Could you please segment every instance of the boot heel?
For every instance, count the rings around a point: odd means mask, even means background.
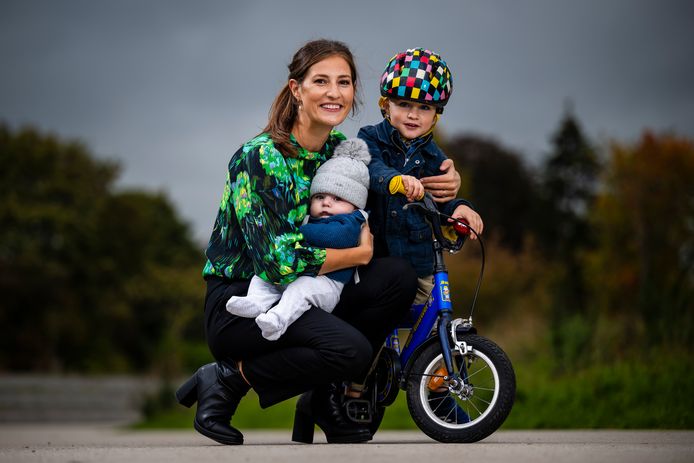
[[[314,423],[313,418],[311,415],[297,409],[295,412],[292,437],[292,441],[309,444],[313,443],[314,429]]]
[[[184,406],[189,408],[196,402],[198,398],[197,389],[197,372],[183,384],[175,393],[178,403]]]

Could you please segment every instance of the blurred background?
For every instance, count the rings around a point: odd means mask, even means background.
[[[189,427],[191,414],[173,403],[172,389],[178,380],[211,359],[202,334],[203,253],[218,206],[230,154],[264,127],[271,102],[285,81],[292,54],[307,40],[323,37],[344,41],[351,47],[359,67],[362,106],[339,130],[352,137],[361,126],[379,122],[377,81],[388,59],[399,50],[422,46],[440,53],[453,71],[453,97],[437,127],[437,138],[464,178],[460,195],[473,201],[485,221],[488,266],[474,318],[480,333],[493,339],[509,353],[519,378],[516,404],[506,428],[692,428],[694,424],[694,64],[694,6],[690,1],[566,0],[391,2],[295,0],[291,2],[168,1],[4,0],[0,3],[0,408],[0,422],[105,420],[145,427]],[[448,260],[457,315],[466,316],[480,261],[474,243]],[[252,397],[244,401],[233,421],[240,427],[286,427],[292,422],[292,401],[262,411]],[[385,427],[414,427],[401,396],[386,414]]]

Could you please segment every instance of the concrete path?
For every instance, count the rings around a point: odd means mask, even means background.
[[[0,373],[0,423],[73,422],[83,423],[88,422],[130,423],[138,421],[141,417],[141,405],[146,395],[155,393],[160,385],[159,381],[154,378],[130,376],[68,376],[21,374],[8,375]]]
[[[547,463],[566,462],[587,463],[694,462],[694,431],[501,431],[477,444],[439,444],[417,431],[396,432],[383,430],[368,444],[343,445],[327,444],[320,432],[316,433],[316,443],[312,445],[295,444],[290,441],[291,431],[246,431],[244,446],[221,446],[192,431],[128,431],[104,425],[6,425],[0,425],[0,462],[17,463],[29,462],[94,463],[124,462],[129,463],[239,462],[340,463],[379,462],[478,462]]]

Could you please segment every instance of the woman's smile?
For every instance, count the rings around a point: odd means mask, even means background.
[[[321,105],[321,107],[329,111],[340,111],[342,107],[342,105],[331,103],[327,103],[329,104],[325,104]]]

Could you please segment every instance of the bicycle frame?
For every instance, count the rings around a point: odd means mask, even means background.
[[[451,352],[451,345],[448,335],[448,326],[453,312],[450,296],[448,273],[443,257],[443,247],[435,239],[433,243],[435,260],[434,273],[434,286],[429,300],[423,305],[413,305],[410,312],[418,317],[412,324],[405,324],[394,330],[392,334],[386,339],[386,347],[392,348],[399,354],[402,371],[407,371],[407,366],[416,350],[431,338],[432,329],[437,325],[438,338],[441,348],[446,368],[449,376],[454,374]],[[398,329],[411,329],[404,348],[400,350],[399,336]]]
[[[515,394],[515,375],[510,361],[504,352],[490,340],[478,335],[472,324],[472,317],[483,276],[485,259],[484,246],[477,232],[464,221],[441,213],[428,193],[421,202],[409,203],[402,208],[417,207],[422,209],[432,229],[434,257],[434,285],[426,304],[410,306],[410,320],[395,329],[388,337],[375,363],[369,380],[372,387],[370,400],[351,398],[345,404],[348,417],[356,422],[368,423],[372,433],[376,432],[383,418],[386,407],[394,403],[400,389],[406,392],[409,412],[418,427],[430,437],[440,442],[453,443],[477,442],[498,429],[511,411]],[[470,233],[477,239],[480,247],[480,270],[467,318],[454,318],[449,283],[449,274],[444,262],[444,251],[454,253],[460,250]],[[400,349],[399,330],[409,330],[406,344]],[[442,231],[441,223],[454,225],[455,237]]]

